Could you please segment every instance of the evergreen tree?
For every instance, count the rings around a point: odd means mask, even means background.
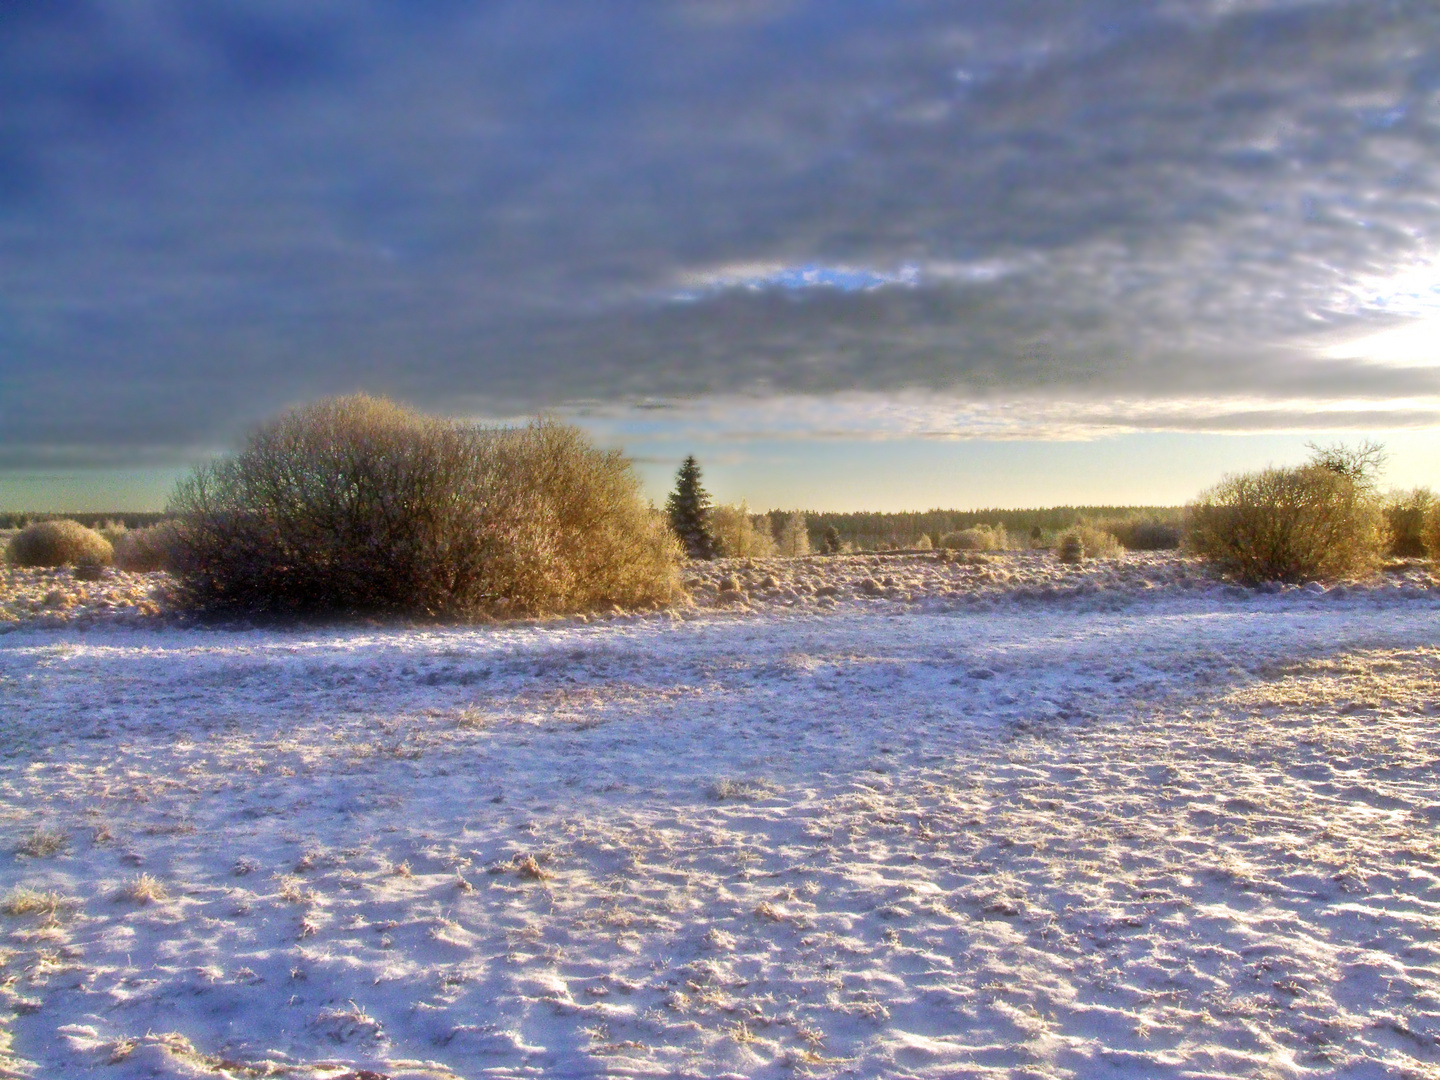
[[[823,537],[823,551],[828,554],[833,554],[838,553],[841,549],[841,539],[838,530],[834,525],[830,525],[825,530]]]
[[[715,545],[709,522],[709,495],[701,485],[700,468],[692,454],[684,460],[677,474],[676,485],[667,502],[667,509],[671,528],[681,540],[691,558],[710,559],[715,557]]]

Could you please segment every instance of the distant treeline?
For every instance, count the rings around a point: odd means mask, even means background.
[[[0,512],[0,529],[17,529],[37,521],[57,519],[71,519],[90,528],[98,528],[108,523],[119,523],[130,529],[137,529],[156,524],[167,519],[169,515],[161,512],[129,512],[114,511],[97,513],[48,513],[26,512]]]
[[[860,549],[873,549],[882,544],[903,548],[912,546],[923,532],[935,543],[947,533],[980,525],[1002,525],[1011,536],[1020,539],[1031,536],[1037,528],[1043,538],[1048,538],[1080,522],[1121,521],[1151,521],[1178,525],[1183,517],[1183,508],[1171,506],[1064,506],[1030,509],[933,510],[924,512],[888,513],[869,512],[831,513],[804,511],[811,546],[818,549],[827,529],[833,525],[842,541]],[[772,510],[767,513],[776,535],[791,511]]]
[[[1017,541],[1032,535],[1037,528],[1045,539],[1082,521],[1154,521],[1169,524],[1179,524],[1184,508],[1159,506],[1068,506],[1030,509],[931,510],[924,512],[887,513],[871,512],[835,513],[804,511],[811,546],[818,550],[829,527],[834,526],[842,541],[860,549],[873,549],[883,544],[895,547],[911,547],[923,532],[935,543],[945,534],[978,525],[1002,525]],[[163,512],[110,512],[65,514],[55,513],[0,512],[0,529],[22,528],[33,521],[67,517],[94,529],[109,523],[120,523],[131,529],[153,525],[168,518]],[[778,535],[792,511],[772,510],[767,513],[774,535]]]

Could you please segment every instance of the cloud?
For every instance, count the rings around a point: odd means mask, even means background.
[[[1279,420],[1332,412],[1348,401],[1419,401],[1439,394],[1435,365],[1383,366],[1327,347],[1422,316],[1412,299],[1434,295],[1440,234],[1440,10],[1417,0],[1036,0],[879,4],[862,0],[689,0],[671,5],[592,5],[573,0],[329,0],[303,5],[277,0],[11,0],[0,20],[0,457],[182,455],[230,439],[241,425],[311,395],[368,387],[439,408],[498,412],[655,398],[717,401],[938,394],[957,401],[1112,402],[1139,417],[1146,402],[1262,401]],[[814,431],[851,422],[839,401]]]

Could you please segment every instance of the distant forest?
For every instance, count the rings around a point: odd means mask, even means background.
[[[64,518],[76,521],[90,528],[98,528],[108,523],[119,523],[130,529],[142,528],[166,520],[169,515],[161,512],[125,512],[116,511],[100,513],[64,513],[0,512],[0,529],[11,529],[22,528],[29,523],[42,520]]]
[[[869,512],[835,513],[804,511],[811,546],[818,550],[827,529],[834,525],[842,541],[858,549],[873,549],[883,545],[902,548],[912,547],[923,532],[935,543],[943,534],[977,525],[1002,525],[1018,541],[1030,536],[1037,527],[1046,539],[1080,521],[1153,521],[1178,525],[1184,508],[1157,506],[1065,506],[1029,509],[933,510],[922,512],[889,513]],[[0,512],[0,529],[14,529],[44,518],[67,517],[93,528],[115,521],[133,529],[151,525],[167,518],[164,513],[116,512],[57,514]],[[791,511],[772,510],[765,514],[777,536]]]
[[[1002,525],[1014,538],[1023,540],[1039,528],[1042,537],[1047,539],[1081,521],[1154,521],[1167,524],[1179,524],[1183,516],[1183,507],[1149,506],[1064,506],[1032,509],[931,510],[924,512],[887,513],[871,512],[835,513],[804,511],[810,543],[817,551],[827,528],[834,526],[842,541],[860,549],[874,549],[882,544],[902,548],[912,547],[923,532],[935,543],[946,533],[979,525]],[[767,513],[774,534],[778,535],[789,511],[772,510]]]

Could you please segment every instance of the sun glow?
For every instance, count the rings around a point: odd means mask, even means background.
[[[1350,339],[1326,348],[1323,354],[1329,358],[1359,360],[1389,367],[1440,367],[1440,312],[1425,318],[1411,320],[1401,325]]]

